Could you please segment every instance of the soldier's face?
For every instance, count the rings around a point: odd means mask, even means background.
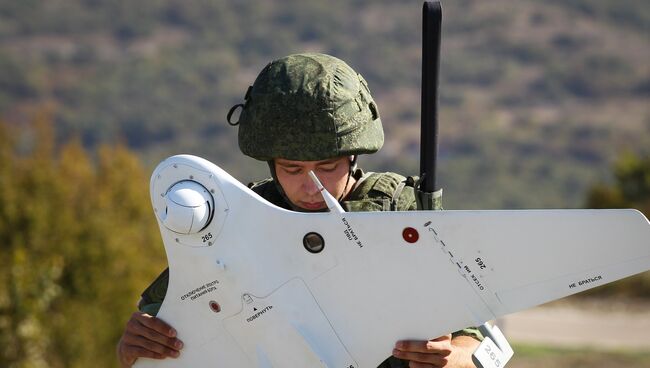
[[[347,194],[353,186],[355,181],[352,177],[346,188],[350,166],[350,160],[348,156],[342,157],[318,161],[296,161],[283,159],[279,158],[274,160],[277,179],[291,202],[296,206],[309,211],[314,211],[326,208],[326,204],[320,192],[308,174],[312,169],[327,191],[333,196],[338,199]]]

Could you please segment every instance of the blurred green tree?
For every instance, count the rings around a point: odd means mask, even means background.
[[[588,193],[586,204],[587,208],[634,208],[642,212],[646,217],[650,217],[650,156],[642,156],[629,153],[622,155],[613,168],[615,180],[612,185],[598,184],[592,187]],[[605,285],[591,291],[588,295],[612,295],[629,297],[650,298],[650,271],[612,284]]]
[[[148,178],[136,157],[123,146],[103,146],[93,153],[86,152],[77,138],[55,148],[54,132],[48,113],[37,117],[30,134],[0,122],[0,264],[0,367],[55,367],[116,366],[115,347],[127,318],[135,308],[138,293],[166,264],[148,197]],[[23,142],[31,142],[27,148]]]
[[[647,216],[650,216],[650,156],[643,157],[629,153],[622,156],[614,166],[615,184],[610,186],[601,184],[593,186],[588,194],[587,201],[588,208],[635,208],[642,212]]]

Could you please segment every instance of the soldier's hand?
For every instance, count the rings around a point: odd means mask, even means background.
[[[176,336],[176,331],[166,323],[159,319],[145,313],[134,312],[126,325],[126,328],[118,344],[117,349],[118,358],[122,367],[131,367],[139,357],[144,357],[156,359],[164,359],[170,357],[177,358],[184,344]]]
[[[460,368],[471,367],[475,367],[471,358],[472,354],[479,345],[479,341],[470,336],[458,336],[452,339],[452,335],[446,335],[438,338],[426,341],[398,341],[393,351],[393,355],[398,358],[408,360],[410,368],[437,367]]]

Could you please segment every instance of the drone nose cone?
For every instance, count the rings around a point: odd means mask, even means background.
[[[171,187],[165,195],[165,202],[166,206],[165,213],[161,215],[161,220],[164,226],[177,233],[184,234],[190,234],[198,232],[207,226],[212,218],[214,207],[214,199],[207,189],[195,181],[186,180],[178,182]]]

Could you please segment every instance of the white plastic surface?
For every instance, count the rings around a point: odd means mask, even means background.
[[[633,210],[436,211],[327,213],[297,213],[273,206],[213,164],[198,157],[180,155],[164,160],[152,175],[152,202],[157,215],[164,207],[164,194],[174,183],[190,177],[212,193],[216,208],[211,224],[196,234],[180,235],[160,226],[170,269],[169,289],[158,316],[176,328],[185,345],[180,357],[163,361],[139,359],[138,367],[269,367],[304,368],[304,361],[331,367],[373,368],[390,355],[395,341],[402,339],[429,339],[544,303],[650,269],[650,225],[643,215]],[[320,253],[306,251],[302,238],[311,231],[323,236],[325,246]],[[209,303],[218,302],[221,311],[215,313]],[[304,360],[282,359],[291,356]]]

